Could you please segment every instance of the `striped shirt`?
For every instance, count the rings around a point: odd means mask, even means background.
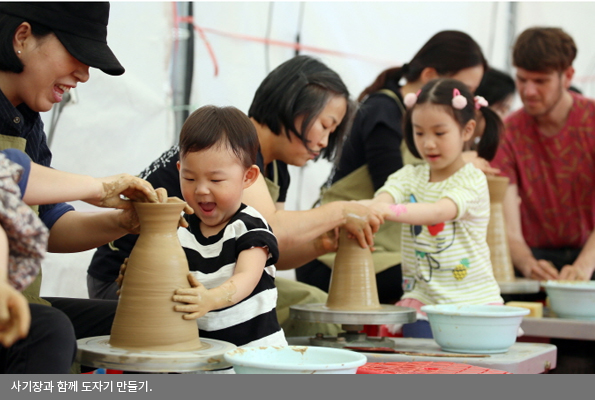
[[[221,309],[211,311],[197,320],[201,337],[222,340],[240,346],[274,346],[287,345],[284,334],[277,320],[276,314],[277,290],[274,282],[275,270],[274,264],[277,260],[279,255],[277,240],[270,227],[260,213],[250,206],[242,204],[238,211],[218,234],[207,238],[200,231],[200,220],[194,215],[186,216],[190,227],[178,229],[178,235],[187,257],[191,273],[208,289],[219,286],[233,275],[237,259],[241,252],[256,247],[267,248],[269,254],[261,278],[251,294],[237,304]]]
[[[490,202],[486,176],[470,162],[446,180],[439,182],[429,182],[430,172],[429,165],[425,163],[417,166],[407,165],[390,176],[385,184],[378,192],[388,192],[397,203],[434,203],[444,198],[450,198],[457,206],[457,214],[454,220],[431,226],[419,226],[402,224],[403,282],[405,293],[403,297],[416,299],[425,304],[482,304],[503,302],[498,285],[494,278],[486,236],[490,213]]]

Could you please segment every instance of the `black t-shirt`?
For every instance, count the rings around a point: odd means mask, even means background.
[[[388,176],[402,167],[403,163],[400,147],[403,139],[402,126],[403,113],[394,98],[382,93],[372,93],[361,105],[356,115],[351,131],[346,140],[342,149],[341,157],[336,168],[331,177],[331,184],[336,182],[367,163],[373,184],[375,190],[379,189],[385,182]],[[400,97],[399,88],[390,84],[386,86]]]
[[[87,272],[94,278],[107,282],[113,282],[118,276],[120,267],[123,262],[130,254],[136,242],[138,235],[129,234],[108,244],[98,247],[93,256]],[[179,158],[179,146],[174,146],[164,153],[140,174],[139,176],[151,183],[154,188],[166,188],[169,197],[175,196],[182,199],[177,162]],[[290,180],[288,169],[285,163],[277,161],[277,183],[280,187],[280,192],[278,202],[285,202]],[[262,172],[264,169],[263,158],[259,150],[257,157],[257,164]],[[274,168],[267,168],[267,178],[273,180]]]

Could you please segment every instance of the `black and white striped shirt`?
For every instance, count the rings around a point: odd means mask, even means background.
[[[222,340],[240,346],[260,346],[287,345],[284,334],[277,320],[276,314],[277,290],[274,282],[275,270],[274,264],[277,260],[279,255],[277,240],[268,224],[261,214],[252,207],[242,204],[240,208],[224,228],[216,235],[206,238],[200,231],[200,220],[194,215],[186,216],[190,227],[178,229],[178,235],[187,257],[190,270],[201,283],[208,289],[219,286],[233,275],[239,253],[254,247],[266,247],[269,253],[267,261],[263,268],[262,276],[251,294],[237,304],[221,309],[212,311],[197,320],[201,337]]]

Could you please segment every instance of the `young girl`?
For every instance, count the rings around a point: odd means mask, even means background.
[[[396,305],[418,309],[418,323],[404,325],[403,336],[432,337],[426,315],[419,310],[424,304],[481,304],[502,303],[499,287],[494,279],[486,237],[490,211],[489,193],[485,174],[470,163],[465,163],[462,157],[464,143],[472,137],[475,126],[475,110],[479,109],[486,121],[486,128],[478,147],[479,156],[488,160],[492,159],[497,148],[502,123],[495,113],[489,109],[483,98],[474,98],[465,85],[455,79],[439,79],[428,82],[417,94],[410,93],[405,99],[408,110],[405,117],[404,130],[406,144],[413,155],[427,162],[419,165],[407,165],[389,177],[385,183],[376,193],[374,199],[366,203],[384,215],[385,219],[402,223],[403,275],[404,296]]]
[[[174,301],[187,304],[174,306],[175,310],[184,313],[184,319],[197,319],[201,337],[223,340],[239,346],[279,346],[288,345],[276,316],[277,290],[274,283],[275,267],[279,254],[276,238],[267,222],[256,209],[241,203],[244,190],[255,182],[259,175],[259,168],[255,165],[259,144],[255,128],[247,116],[234,107],[205,106],[192,113],[182,127],[180,138],[180,159],[178,166],[183,197],[196,213],[188,216],[189,228],[177,231],[188,259],[190,270],[189,281],[192,287],[187,289],[178,289],[173,297]]]

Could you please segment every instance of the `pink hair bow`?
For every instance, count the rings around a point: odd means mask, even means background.
[[[467,105],[467,99],[463,96],[461,94],[459,90],[455,88],[454,90],[453,88],[453,95],[452,104],[453,108],[461,110],[462,109]]]
[[[404,102],[405,106],[409,109],[413,107],[416,103],[421,90],[419,90],[415,93],[410,93],[406,94],[404,98]]]
[[[488,102],[484,97],[480,96],[475,96],[474,99],[475,105],[475,109],[478,110],[482,107],[488,107]]]

